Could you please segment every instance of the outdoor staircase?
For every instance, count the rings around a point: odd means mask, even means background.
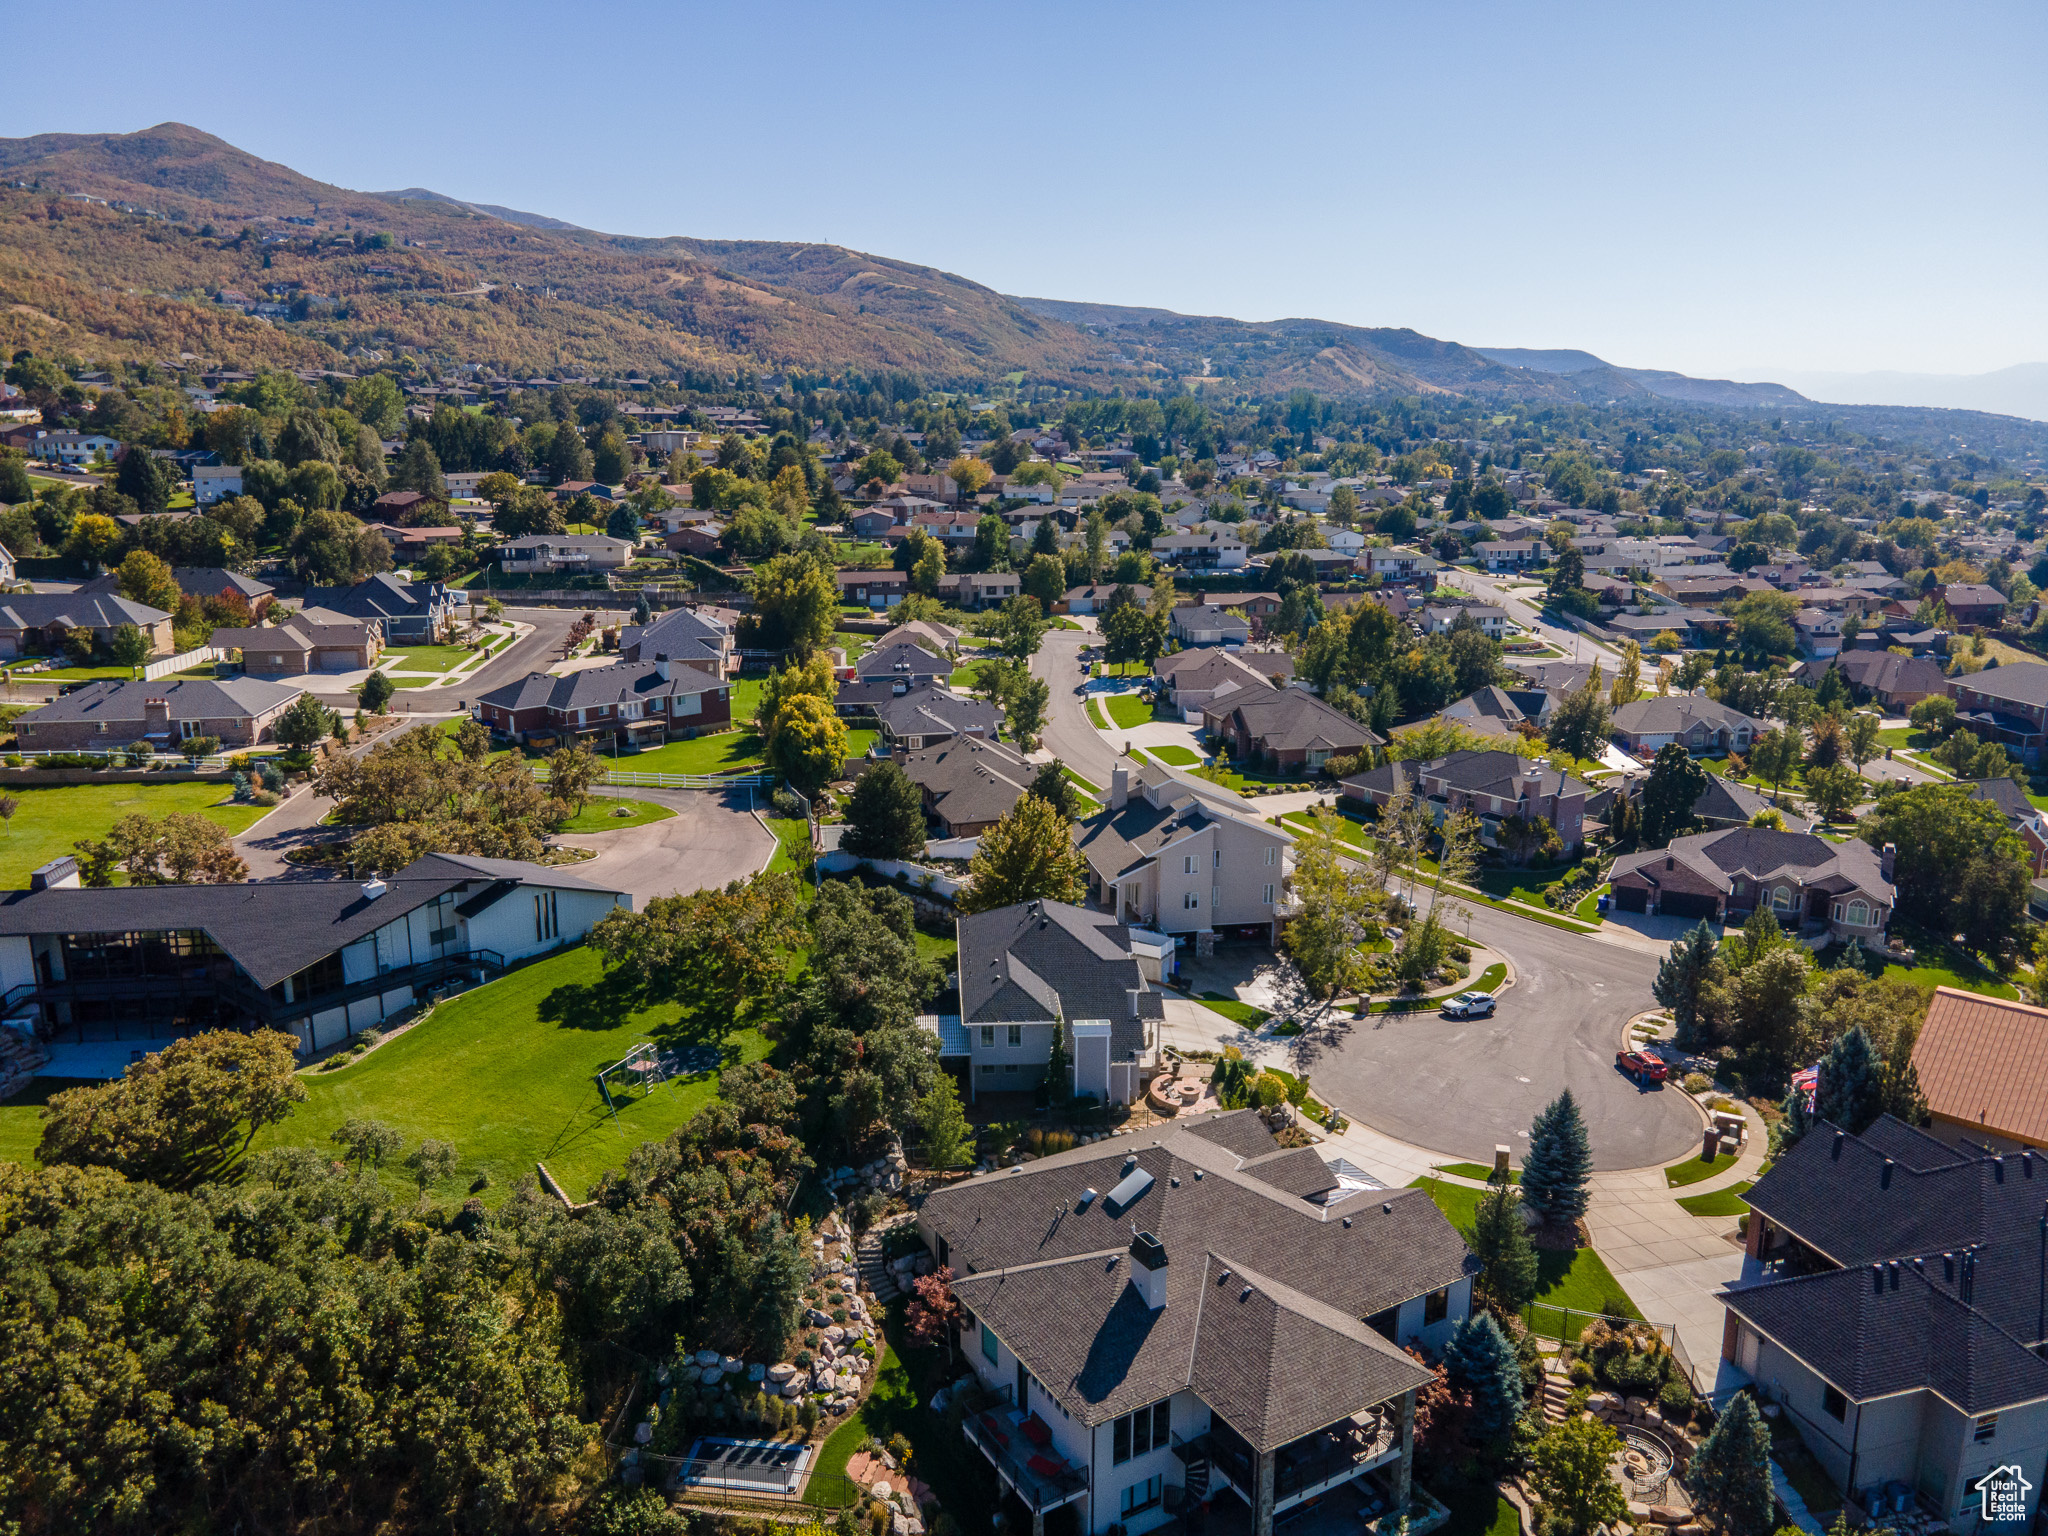
[[[34,1037],[15,1028],[0,1025],[0,1099],[11,1097],[27,1085],[50,1058],[47,1049]]]
[[[883,1239],[885,1233],[903,1220],[912,1219],[905,1217],[872,1228],[859,1239],[855,1249],[856,1266],[860,1288],[871,1293],[884,1304],[903,1293],[886,1258]]]
[[[1547,1365],[1541,1386],[1542,1408],[1546,1420],[1553,1423],[1561,1421],[1567,1416],[1567,1400],[1572,1389],[1568,1376],[1561,1373],[1553,1373]]]
[[[1197,1456],[1188,1461],[1185,1468],[1185,1500],[1189,1503],[1198,1503],[1207,1498],[1210,1478],[1210,1465],[1207,1457]]]

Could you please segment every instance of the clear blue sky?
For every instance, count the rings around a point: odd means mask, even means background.
[[[229,2],[20,9],[11,17],[0,134],[124,130],[180,119],[322,180],[370,191],[416,185],[629,233],[824,240],[945,268],[1008,292],[1264,318],[1298,315],[1414,329],[1472,344],[1586,348],[1621,364],[1753,377],[1763,368],[1979,371],[2048,357],[2048,10],[2034,0],[1972,4],[1114,4],[934,4],[254,5]]]

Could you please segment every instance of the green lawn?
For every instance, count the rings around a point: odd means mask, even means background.
[[[777,852],[768,866],[770,871],[794,871],[809,863],[810,830],[808,821],[801,817],[791,818],[767,817],[768,826],[777,838]]]
[[[132,666],[103,666],[65,667],[20,674],[22,681],[60,680],[65,681],[113,680],[131,680],[138,674]]]
[[[1751,1181],[1744,1181],[1724,1190],[1678,1199],[1677,1203],[1690,1214],[1701,1217],[1723,1217],[1743,1214],[1750,1208],[1744,1196],[1753,1185]]]
[[[640,1142],[664,1137],[715,1096],[716,1067],[661,1085],[621,1108],[615,1125],[591,1076],[644,1038],[705,1053],[711,1063],[761,1060],[770,1049],[761,1033],[723,1019],[697,1021],[692,1009],[674,1001],[650,1002],[604,972],[595,951],[580,946],[526,967],[441,1006],[426,1020],[348,1068],[304,1075],[310,1097],[282,1124],[262,1131],[254,1146],[329,1145],[328,1134],[350,1116],[380,1120],[398,1129],[408,1149],[427,1136],[450,1142],[460,1151],[463,1183],[486,1171],[492,1180],[481,1198],[495,1205],[541,1160],[573,1198],[581,1195]],[[385,1166],[387,1182],[404,1188],[404,1173],[395,1160]]]
[[[1091,696],[1086,700],[1086,711],[1091,724],[1099,730],[1109,730],[1109,723],[1102,711],[1099,699]]]
[[[914,932],[914,939],[919,958],[936,964],[944,971],[950,971],[957,966],[958,939],[953,933],[943,936],[929,934],[920,929]]]
[[[1119,729],[1131,729],[1149,722],[1154,718],[1152,707],[1137,693],[1119,693],[1106,696],[1105,703],[1110,720]]]
[[[1902,978],[1927,994],[1940,985],[2011,1000],[2019,999],[2017,988],[1985,968],[1956,946],[1912,925],[1895,921],[1890,933],[1915,950],[1915,965],[1886,965],[1886,974]]]
[[[648,801],[607,796],[594,796],[580,813],[559,830],[571,833],[588,833],[622,831],[671,818],[676,814],[673,809]]]
[[[1554,1338],[1563,1321],[1562,1310],[1640,1318],[1641,1314],[1597,1253],[1589,1247],[1571,1253],[1539,1248],[1539,1291],[1528,1314],[1536,1331]],[[1422,1177],[1409,1186],[1426,1189],[1454,1226],[1468,1235],[1475,1223],[1478,1201],[1485,1191]],[[1572,1324],[1574,1335],[1581,1324]]]
[[[975,685],[980,673],[987,665],[990,658],[976,658],[964,662],[950,673],[947,684],[956,691],[965,692],[971,691]]]
[[[1356,847],[1364,848],[1371,846],[1362,823],[1354,818],[1338,814],[1335,831],[1340,840]],[[1311,833],[1316,830],[1316,819],[1309,811],[1288,812],[1277,819],[1280,823],[1301,833]]]
[[[1698,1156],[1692,1157],[1680,1163],[1666,1167],[1667,1187],[1678,1188],[1708,1179],[1730,1168],[1737,1160],[1739,1153],[1723,1152],[1710,1161]]]
[[[1089,795],[1099,800],[1102,794],[1100,787],[1089,781],[1062,763],[1061,767],[1063,776],[1070,782]]]
[[[848,1462],[870,1436],[884,1442],[901,1427],[899,1421],[916,1419],[917,1406],[907,1371],[887,1341],[886,1329],[883,1350],[877,1361],[874,1386],[865,1402],[830,1434],[818,1451],[806,1500],[831,1508],[839,1508],[846,1489],[844,1474]]]
[[[1429,1492],[1441,1500],[1450,1512],[1450,1519],[1440,1530],[1439,1536],[1521,1536],[1522,1529],[1519,1511],[1493,1484],[1478,1479],[1472,1483],[1429,1485]]]
[[[477,654],[465,646],[441,645],[428,645],[408,648],[387,650],[378,660],[381,669],[440,673],[452,669]]]
[[[1191,749],[1172,744],[1142,748],[1150,756],[1169,766],[1178,767],[1194,766],[1201,762],[1200,756]]]
[[[622,771],[686,774],[713,774],[757,770],[763,765],[761,740],[750,728],[666,743],[660,747],[622,756],[618,763]]]
[[[0,1162],[14,1162],[34,1167],[34,1154],[41,1138],[41,1111],[50,1096],[64,1089],[85,1085],[93,1080],[55,1077],[37,1077],[20,1092],[0,1103]]]
[[[1214,993],[1204,993],[1200,999],[1206,1007],[1247,1029],[1257,1030],[1270,1016],[1267,1012],[1249,1004]]]
[[[1441,1165],[1435,1165],[1437,1171],[1465,1178],[1487,1181],[1493,1177],[1493,1171],[1489,1166],[1466,1162]],[[1508,1177],[1510,1185],[1520,1185],[1520,1172],[1510,1169]]]
[[[160,817],[175,812],[198,813],[236,834],[267,813],[263,807],[232,804],[230,787],[220,782],[187,781],[137,784],[94,784],[15,788],[0,784],[19,804],[15,816],[0,826],[0,889],[25,889],[30,871],[53,858],[72,853],[75,840],[103,838],[121,817],[139,813]]]

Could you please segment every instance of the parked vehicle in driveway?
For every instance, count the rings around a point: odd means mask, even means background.
[[[1621,1050],[1616,1053],[1616,1066],[1640,1085],[1664,1083],[1669,1077],[1669,1067],[1660,1059],[1644,1051]]]
[[[1444,1016],[1454,1018],[1489,1017],[1495,1012],[1496,1000],[1492,994],[1481,991],[1468,991],[1449,998],[1442,1004],[1441,1011]]]

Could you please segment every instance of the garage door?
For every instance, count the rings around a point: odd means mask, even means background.
[[[1616,888],[1613,892],[1616,907],[1622,911],[1641,913],[1646,911],[1647,893],[1644,889]]]
[[[320,652],[317,666],[319,670],[352,670],[360,667],[359,652],[351,650],[329,650]]]
[[[1714,918],[1718,904],[1716,898],[1708,895],[1672,892],[1664,895],[1660,901],[1660,912],[1665,915],[1693,918]]]

